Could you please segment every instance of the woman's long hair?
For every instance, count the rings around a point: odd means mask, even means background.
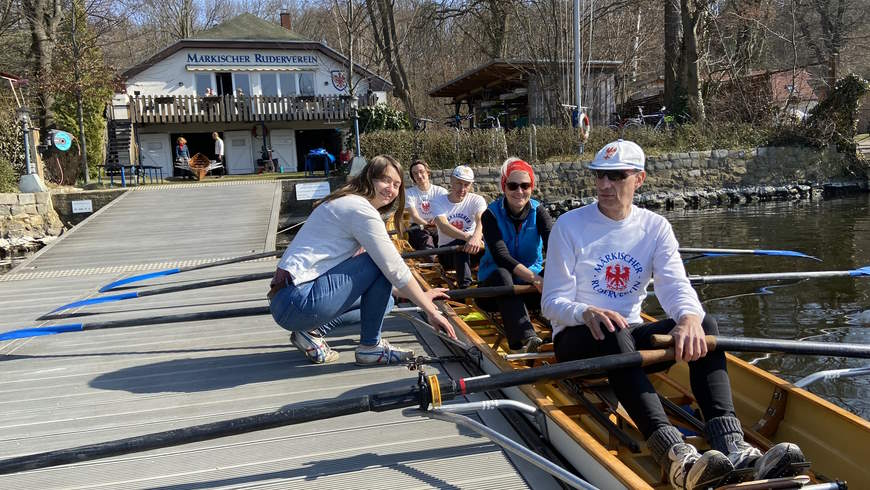
[[[378,212],[384,217],[394,213],[394,227],[398,230],[400,237],[404,232],[401,214],[405,206],[405,189],[404,174],[401,164],[393,157],[389,155],[378,155],[371,159],[358,175],[354,177],[344,185],[321,200],[314,206],[348,195],[358,195],[370,201],[375,195],[374,180],[381,178],[385,173],[388,166],[393,166],[400,178],[400,185],[396,199],[390,204],[378,208]]]

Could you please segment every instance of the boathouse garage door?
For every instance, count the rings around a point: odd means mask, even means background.
[[[224,134],[225,152],[227,171],[228,174],[252,174],[255,172],[251,138],[251,131],[226,131]]]
[[[162,168],[163,177],[169,177],[173,175],[172,152],[170,137],[168,134],[162,133],[158,134],[139,134],[139,142],[141,157],[141,164],[144,166],[154,166]]]
[[[291,129],[274,129],[271,133],[270,138],[273,152],[272,157],[278,160],[278,165],[282,168],[284,172],[292,172],[305,170],[298,168],[296,149],[295,131]]]

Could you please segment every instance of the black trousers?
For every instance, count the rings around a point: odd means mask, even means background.
[[[418,224],[413,224],[408,230],[408,243],[416,250],[424,250],[434,248],[438,246],[438,236],[436,228],[428,228],[421,226]]]
[[[501,315],[509,347],[514,350],[521,349],[527,339],[537,335],[529,318],[529,310],[535,311],[540,309],[541,295],[536,293],[517,296],[505,296],[493,298],[480,298],[475,301],[480,307],[488,311],[498,311]],[[482,281],[481,286],[487,287],[496,286],[514,286],[513,274],[506,269],[499,267],[492,274]]]
[[[632,327],[612,333],[600,326],[606,338],[601,341],[595,340],[585,325],[569,327],[561,331],[554,340],[554,348],[557,360],[561,362],[652,348],[650,340],[652,334],[667,334],[676,324],[674,320],[669,319]],[[660,400],[643,368],[638,367],[611,371],[607,373],[610,385],[619,400],[645,437],[649,438],[654,431],[664,425],[670,425]],[[722,416],[735,416],[729,378],[727,373],[725,354],[719,351],[710,351],[705,357],[689,363],[691,388],[705,420]],[[701,324],[707,335],[718,335],[718,323],[708,314]],[[652,369],[657,370],[663,369],[661,365]]]
[[[465,252],[460,251],[438,255],[438,260],[445,269],[450,269],[455,270],[457,285],[460,288],[468,288],[471,284],[473,280],[471,268],[473,263],[478,262],[483,253],[472,255]],[[465,245],[466,241],[456,239],[441,246]]]

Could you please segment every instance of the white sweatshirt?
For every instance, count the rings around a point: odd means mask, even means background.
[[[614,221],[601,213],[596,202],[564,214],[557,221],[550,234],[542,296],[542,313],[553,323],[553,337],[566,327],[583,324],[582,315],[588,305],[617,311],[631,324],[641,323],[641,306],[648,286],[654,275],[656,296],[668,316],[676,320],[686,314],[695,314],[703,319],[704,311],[687,277],[678,249],[678,244],[669,222],[663,217],[653,212],[633,206],[628,217],[620,221]]]
[[[411,278],[411,272],[390,239],[381,216],[368,200],[359,195],[348,195],[322,204],[315,208],[286,250],[277,266],[291,273],[296,285],[313,280],[354,255],[362,247],[371,257],[380,270],[396,288],[403,288]]]

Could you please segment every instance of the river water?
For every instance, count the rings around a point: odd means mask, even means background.
[[[797,250],[819,258],[824,262],[784,257],[737,256],[694,260],[687,263],[688,273],[702,275],[825,270],[851,270],[870,265],[870,193],[859,196],[829,200],[763,204],[705,210],[670,211],[663,213],[672,223],[678,239],[682,247],[706,247]],[[722,335],[839,342],[870,343],[870,276],[782,282],[703,285],[697,289],[707,311],[717,318]],[[784,355],[739,354],[745,359],[792,382],[819,370],[867,366],[870,360]],[[866,419],[870,419],[870,375],[856,378],[818,381],[808,387],[810,391]]]

